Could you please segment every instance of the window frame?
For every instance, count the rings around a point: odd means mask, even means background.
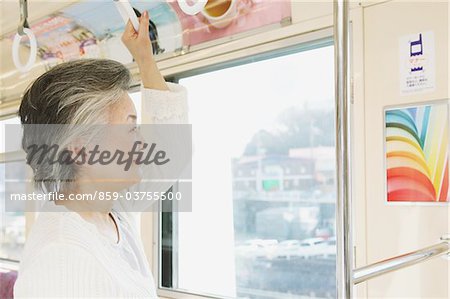
[[[25,157],[23,151],[14,151],[8,152],[0,152],[0,164],[4,164],[14,162],[25,162]],[[17,270],[20,260],[11,259],[0,256],[0,267],[7,266],[12,269]],[[0,122],[11,119],[18,116],[16,113],[12,113],[0,118]],[[29,224],[30,220],[26,212],[24,212],[25,222],[25,240],[27,235],[27,228]],[[30,175],[30,171],[27,167],[26,175]]]
[[[309,43],[332,38],[333,34],[333,19],[331,14],[313,19],[291,24],[280,28],[255,34],[205,49],[197,49],[193,52],[164,59],[158,60],[158,67],[167,80],[170,77],[174,76],[174,81],[181,74],[185,73],[189,70],[198,71],[208,67],[214,67],[221,63],[223,67],[231,67],[225,63],[235,62],[239,59],[243,59],[264,53],[278,50],[297,45],[305,45]],[[141,236],[145,247],[145,252],[152,268],[158,295],[167,298],[223,298],[202,294],[193,294],[175,290],[161,289],[159,277],[159,224],[160,213],[145,213],[141,216],[146,220],[141,222],[150,226],[150,234],[143,230]],[[0,120],[12,118],[19,106],[21,100],[17,99],[0,104]],[[138,69],[136,63],[131,63],[128,67],[134,78],[138,77]],[[26,227],[27,233],[34,220],[33,215],[26,215]],[[135,83],[128,92],[138,91],[140,83]],[[4,154],[0,152],[0,163],[6,158]]]
[[[245,55],[235,55],[230,59],[218,55],[214,62],[207,65],[185,71],[181,71],[176,73],[172,73],[172,81],[178,83],[180,79],[249,63],[264,60],[315,49],[327,46],[333,45],[333,33],[332,28],[328,27],[317,31],[292,36],[273,41],[269,41],[261,44],[251,45],[244,49]],[[152,251],[152,270],[158,296],[177,299],[180,298],[214,298],[223,299],[227,297],[170,288],[162,287],[162,258],[161,254],[162,220],[162,214],[159,212],[152,217],[153,225],[152,241],[153,246]],[[142,238],[146,238],[145,233]]]

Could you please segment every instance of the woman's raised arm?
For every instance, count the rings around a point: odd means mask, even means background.
[[[153,54],[151,41],[149,35],[149,16],[147,11],[145,11],[139,20],[139,30],[137,33],[129,20],[126,26],[122,38],[123,42],[130,52],[138,65],[142,82],[144,88],[160,90],[170,90],[166,83],[158,68],[155,60]]]
[[[184,171],[190,167],[192,148],[190,128],[181,126],[188,123],[187,89],[181,85],[165,81],[157,66],[153,53],[148,31],[149,16],[145,11],[140,20],[139,32],[136,32],[129,21],[127,25],[122,40],[129,50],[138,65],[142,81],[141,86],[142,121],[141,130],[147,132],[151,139],[170,146],[166,151],[179,153],[183,152],[188,153],[189,157],[180,159],[180,155],[176,154],[178,161],[174,160],[169,163],[177,163],[175,172],[173,167],[169,169],[162,167],[144,167],[142,183],[129,188],[129,197],[136,197],[137,193],[152,192],[166,192],[177,180]],[[121,211],[138,212],[148,210],[156,201],[142,200],[121,200],[120,207]],[[165,124],[169,126],[148,126]]]

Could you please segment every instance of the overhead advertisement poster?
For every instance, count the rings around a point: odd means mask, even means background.
[[[228,37],[246,32],[250,34],[255,30],[266,26],[283,22],[291,18],[291,4],[290,0],[267,1],[263,0],[212,0],[204,1],[204,7],[196,12],[186,11],[186,6],[192,6],[197,1],[185,0],[150,0],[146,1],[130,1],[131,6],[141,13],[148,11],[155,28],[156,36],[150,36],[157,49],[155,55],[168,53],[213,41],[222,42]],[[50,66],[65,61],[83,58],[109,58],[125,63],[132,63],[132,58],[120,39],[125,25],[113,1],[80,1],[34,23],[30,26],[37,39],[38,47],[38,56]],[[9,38],[14,38],[15,31]]]
[[[273,1],[261,0],[209,0],[201,11],[193,15],[186,14],[180,2],[184,1],[189,2],[189,0],[169,1],[176,12],[183,28],[183,45],[196,45],[204,42],[235,35],[240,33],[272,24],[279,23],[284,20],[291,17],[291,0],[277,0]]]
[[[77,59],[83,57],[101,57],[101,53],[98,44],[98,39],[87,29],[79,25],[70,18],[60,14],[55,14],[31,25],[31,29],[36,37],[38,50],[37,53],[42,60],[51,65],[66,61]],[[11,40],[14,39],[14,33],[11,37]]]
[[[449,202],[449,171],[448,167],[449,149],[449,107],[448,100],[424,104],[389,108],[385,109],[385,146],[386,190],[387,202],[392,203],[396,202],[411,203],[425,203],[432,204]]]

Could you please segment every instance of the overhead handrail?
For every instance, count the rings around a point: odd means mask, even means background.
[[[27,0],[20,0],[20,21],[18,29],[18,33],[22,36],[26,34],[24,31],[25,28],[29,28],[28,19],[27,21],[28,15],[28,13]]]
[[[18,70],[24,73],[28,72],[32,67],[36,61],[37,49],[37,42],[35,36],[32,31],[29,27],[27,19],[28,17],[28,11],[27,0],[20,0],[20,21],[18,31],[15,36],[12,47],[12,56],[14,64]],[[28,60],[24,66],[20,61],[19,54],[20,42],[23,36],[27,36],[29,40],[30,46],[30,52]]]
[[[353,282],[355,285],[376,277],[423,262],[442,255],[450,255],[450,237],[446,236],[441,238],[443,242],[418,250],[371,264],[354,270],[353,277]]]

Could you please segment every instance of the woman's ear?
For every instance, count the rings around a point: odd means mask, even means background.
[[[71,159],[75,164],[80,165],[84,164],[86,162],[87,156],[86,149],[84,145],[82,143],[78,142],[73,142],[68,145],[66,149],[71,153]]]

